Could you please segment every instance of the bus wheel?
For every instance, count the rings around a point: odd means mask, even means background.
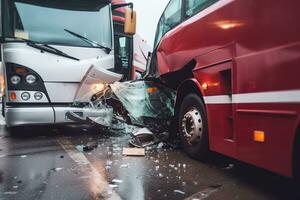
[[[208,131],[207,120],[203,103],[199,96],[195,94],[188,94],[183,100],[179,112],[179,132],[181,144],[184,151],[190,156],[197,159],[202,161],[206,160],[209,152],[208,143]]]

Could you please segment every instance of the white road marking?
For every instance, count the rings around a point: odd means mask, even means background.
[[[82,167],[82,172],[84,175],[89,174],[90,179],[88,179],[89,183],[89,187],[95,198],[99,197],[100,194],[105,197],[105,199],[117,200],[121,200],[121,197],[114,191],[110,188],[108,183],[104,176],[93,166],[85,156],[85,155],[77,150],[73,144],[69,140],[64,137],[59,137],[58,136],[57,141],[68,154],[72,160],[73,160],[80,166],[78,167]],[[91,169],[90,170],[86,170],[87,166]]]

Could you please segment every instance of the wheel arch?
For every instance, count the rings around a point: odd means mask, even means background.
[[[203,90],[200,84],[195,78],[191,78],[186,80],[180,84],[177,90],[177,93],[175,105],[175,113],[178,113],[178,111],[180,107],[180,105],[184,98],[187,94],[194,93],[198,95],[200,97],[204,104],[205,104],[203,96]]]

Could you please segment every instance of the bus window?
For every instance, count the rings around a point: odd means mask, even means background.
[[[219,0],[186,0],[186,10],[185,12],[188,17],[192,16],[203,10],[213,4]]]
[[[156,34],[155,45],[156,46],[160,40],[163,35],[181,22],[182,17],[181,8],[181,0],[171,0],[166,9],[161,17],[158,25],[158,29]]]

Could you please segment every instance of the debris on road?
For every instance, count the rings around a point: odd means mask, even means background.
[[[197,193],[185,199],[186,200],[197,200],[195,199],[201,200],[206,199],[212,194],[218,191],[222,186],[223,185],[212,185],[214,186],[209,186],[209,187],[204,189]]]
[[[124,181],[117,179],[113,179],[112,182],[115,183],[122,183]]]
[[[79,152],[83,152],[84,145],[76,145],[76,148]]]
[[[119,167],[122,168],[129,168],[129,164],[123,164]]]
[[[186,193],[180,190],[174,190],[175,193],[178,193],[184,195]]]
[[[26,156],[28,155],[22,155],[19,157],[24,158],[28,157]]]
[[[97,148],[98,147],[98,143],[96,142],[89,142],[83,147],[83,151],[88,152],[86,151],[91,151]]]
[[[234,164],[231,163],[229,164],[225,167],[221,168],[224,170],[230,170],[234,168]]]
[[[143,148],[123,148],[123,152],[122,154],[126,156],[145,156],[145,149]]]
[[[156,143],[157,141],[153,134],[149,129],[145,128],[142,128],[133,133],[133,138],[129,140],[129,142],[132,146],[140,148],[143,148],[147,146],[150,146]]]
[[[64,169],[62,168],[54,168],[51,170],[55,171],[59,171]]]
[[[114,184],[109,184],[109,187],[113,188],[117,188],[119,186]]]
[[[6,195],[16,195],[18,193],[15,191],[8,191],[3,193]]]

